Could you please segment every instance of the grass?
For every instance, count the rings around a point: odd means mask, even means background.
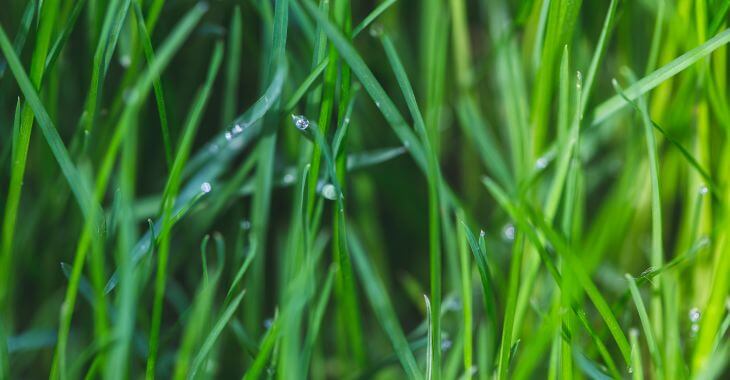
[[[0,15],[0,198],[3,215],[0,249],[0,378],[207,378],[484,379],[727,378],[728,370],[729,291],[730,115],[728,108],[728,0],[613,1],[602,3],[568,0],[423,1],[302,0],[197,2],[196,0],[10,1]]]

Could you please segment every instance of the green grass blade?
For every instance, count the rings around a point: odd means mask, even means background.
[[[672,78],[676,75],[710,54],[714,51],[730,42],[730,28],[712,37],[701,45],[691,50],[651,73],[625,89],[625,96],[633,101],[643,94],[653,89],[668,79]],[[619,111],[628,104],[622,96],[617,94],[611,98],[597,105],[592,113],[590,120],[591,125],[598,125],[605,121]]]
[[[194,378],[200,368],[205,362],[216,341],[221,334],[240,304],[245,293],[245,289],[235,298],[232,301],[221,315],[203,342],[201,347],[193,361],[188,378]]]
[[[416,101],[415,95],[394,46],[385,32],[381,36],[381,41],[388,57],[416,127],[416,131],[420,134],[422,145],[427,156],[427,176],[429,196],[428,206],[429,212],[429,259],[431,294],[431,298],[433,313],[436,317],[430,319],[431,336],[433,340],[430,344],[436,348],[433,352],[433,367],[435,368],[434,377],[440,380],[441,362],[441,327],[440,318],[441,312],[442,264],[439,204],[440,200],[439,185],[441,176],[436,153],[430,141],[435,136],[429,133]]]
[[[153,89],[158,113],[160,120],[160,124],[167,163],[170,170],[173,164],[173,159],[174,149],[171,140],[170,132],[168,123],[167,110],[162,84],[159,77],[153,81]],[[154,53],[149,35],[145,26],[144,19],[139,2],[139,0],[135,0],[134,7],[136,17],[138,24],[138,29],[141,36],[144,53],[148,63],[151,64],[154,60]]]
[[[653,328],[637,285],[635,279],[626,273],[625,277],[628,283],[630,292],[638,313],[644,334],[646,338],[650,354],[654,365],[654,369],[658,377],[662,377],[663,371],[662,361],[658,345],[653,332]]]
[[[159,342],[162,314],[162,304],[166,283],[166,274],[170,245],[170,237],[172,229],[171,219],[173,214],[174,204],[180,186],[182,170],[187,160],[194,138],[211,91],[213,82],[217,75],[223,55],[223,45],[219,42],[215,48],[205,83],[195,98],[186,122],[176,156],[165,188],[162,209],[162,226],[160,234],[160,245],[158,257],[157,272],[155,280],[155,294],[153,307],[152,322],[150,332],[150,352],[147,363],[147,379],[154,378]],[[210,185],[206,188],[200,188],[204,193],[211,191]]]
[[[238,105],[238,97],[240,73],[242,41],[243,37],[241,9],[237,5],[234,9],[228,33],[228,45],[227,50],[228,54],[225,66],[225,82],[223,91],[222,120],[226,123],[234,119]]]
[[[407,376],[411,379],[422,379],[423,377],[419,370],[415,359],[406,339],[406,337],[399,323],[391,302],[384,288],[382,281],[374,271],[370,262],[359,240],[355,234],[351,234],[349,241],[353,260],[360,276],[365,293],[373,309],[380,324],[385,331],[402,366]]]

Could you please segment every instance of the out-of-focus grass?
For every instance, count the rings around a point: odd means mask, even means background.
[[[729,306],[730,109],[728,105],[728,0],[677,0],[592,2],[569,0],[392,0],[369,2],[296,0],[203,2],[150,0],[9,1],[0,14],[0,204],[3,210],[0,252],[0,379],[11,378],[318,378],[722,378],[727,376]]]

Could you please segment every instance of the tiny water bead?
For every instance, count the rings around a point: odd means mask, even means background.
[[[212,187],[210,183],[208,182],[203,182],[200,187],[200,189],[202,192],[207,194],[208,193],[212,190]]]
[[[484,238],[486,235],[485,231],[484,230],[480,230],[480,237]]]
[[[226,140],[230,141],[233,137],[233,134],[232,133],[227,131],[224,135]]]
[[[336,200],[337,198],[337,192],[335,187],[333,184],[327,183],[329,184],[325,184],[322,188],[322,196],[323,196],[327,199],[332,200]]]
[[[284,175],[283,179],[283,183],[286,184],[290,184],[294,182],[295,181],[295,177],[293,174],[289,173],[288,173]]]
[[[696,323],[700,320],[701,316],[701,313],[699,309],[695,307],[689,311],[689,318],[692,323]]]
[[[515,238],[515,228],[513,224],[509,223],[505,225],[502,231],[503,236],[505,240],[509,241],[513,241]]]
[[[251,222],[248,220],[243,220],[242,222],[241,220],[240,226],[242,230],[250,230],[251,228]]]
[[[543,169],[548,166],[549,160],[548,158],[543,156],[543,157],[538,158],[535,165],[536,169],[541,170],[539,169]]]
[[[442,351],[447,351],[451,348],[452,344],[452,342],[450,339],[446,338],[447,339],[443,339],[441,343],[441,347]]]
[[[294,123],[294,124],[299,130],[304,131],[308,129],[310,124],[309,120],[305,117],[301,115],[292,115],[292,119]]]
[[[707,186],[703,184],[704,185],[701,185],[698,191],[699,195],[703,196],[707,194],[709,191],[708,187]]]

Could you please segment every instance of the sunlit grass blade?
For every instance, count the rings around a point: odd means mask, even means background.
[[[541,231],[559,254],[566,262],[566,268],[571,271],[578,283],[586,293],[598,311],[612,335],[622,354],[625,362],[629,365],[630,361],[630,346],[616,318],[608,304],[579,261],[554,230],[543,220],[539,217],[531,216],[529,220]],[[535,210],[524,210],[515,205],[498,185],[489,179],[485,179],[485,184],[497,201],[519,225],[526,235],[537,247],[546,265],[558,284],[560,276],[551,259],[540,247],[542,245],[537,235],[531,228],[525,211],[535,212]]]
[[[633,100],[656,87],[665,81],[681,72],[719,48],[730,42],[730,28],[712,37],[701,45],[691,50],[639,80],[624,90],[626,97]],[[590,121],[591,125],[596,125],[600,124],[622,109],[627,103],[622,96],[617,94],[611,98],[597,105],[591,114]]]

